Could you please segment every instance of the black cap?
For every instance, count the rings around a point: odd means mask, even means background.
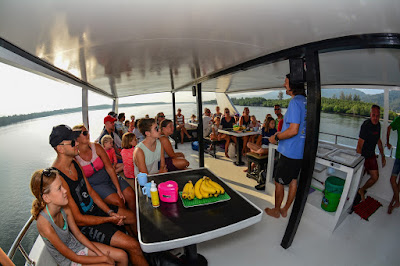
[[[81,133],[81,131],[73,131],[69,126],[63,125],[60,125],[53,127],[52,131],[49,137],[49,142],[52,147],[55,147],[65,140],[75,140]]]

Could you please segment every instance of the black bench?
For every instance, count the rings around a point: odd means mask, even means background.
[[[210,155],[215,158],[217,158],[216,151],[216,146],[219,144],[224,142],[224,140],[219,140],[221,141],[215,140],[211,140],[210,137],[205,137],[204,139],[203,137],[204,143],[206,143],[212,146],[212,151],[208,149],[205,149],[205,153],[209,154]]]
[[[260,173],[263,169],[264,170],[266,171],[268,162],[268,155],[260,155],[256,153],[250,152],[246,154],[248,165],[248,170],[246,175],[248,178],[252,178],[256,180],[259,184],[263,182],[261,179]],[[256,166],[255,168],[252,172],[251,168],[251,165],[253,162]]]

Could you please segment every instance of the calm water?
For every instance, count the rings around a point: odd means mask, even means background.
[[[31,174],[36,170],[50,166],[55,158],[55,152],[47,142],[53,125],[66,124],[71,127],[82,122],[81,113],[73,113],[32,120],[0,128],[0,137],[1,154],[0,167],[1,171],[0,182],[0,247],[7,253],[19,231],[30,216],[30,209],[33,198],[29,188]],[[327,132],[357,138],[360,126],[365,119],[322,113],[320,131]],[[125,112],[128,119],[132,113],[138,118],[148,114],[153,118],[157,112],[163,111],[167,118],[172,118],[172,108],[171,104],[121,108],[119,112]],[[98,136],[103,126],[102,120],[109,110],[90,111],[89,116],[91,137],[92,141]],[[250,114],[254,114],[258,120],[263,120],[266,114],[270,113],[274,116],[273,108],[257,107],[250,107]],[[37,235],[36,229],[33,225],[30,232],[23,241],[25,249],[30,250]],[[187,121],[192,113],[196,113],[196,104],[178,104]],[[14,260],[17,265],[23,265],[22,257],[18,251]],[[391,133],[391,143],[395,145],[397,136]],[[213,112],[215,111],[215,105],[205,105]],[[357,141],[351,141],[344,144],[355,146]],[[332,141],[331,137],[321,136],[321,138]],[[238,106],[238,110],[242,113],[243,107]]]

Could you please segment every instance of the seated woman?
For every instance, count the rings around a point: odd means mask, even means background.
[[[154,174],[159,173],[163,173],[167,172],[164,156],[164,150],[159,140],[160,136],[160,131],[155,119],[149,118],[144,118],[139,120],[138,125],[139,130],[146,138],[136,146],[134,152],[134,171],[136,176],[140,173]]]
[[[188,121],[191,123],[198,123],[198,120],[195,118],[197,118],[195,114],[192,114],[191,117],[192,118]]]
[[[144,137],[140,132],[137,126],[138,120],[132,120],[132,123],[131,121],[129,132],[134,133],[138,141],[138,143],[144,140]],[[134,116],[133,117],[134,119]]]
[[[221,120],[221,124],[223,129],[232,129],[234,124],[234,119],[231,115],[230,117],[230,110],[227,108],[225,108],[224,111],[224,116]],[[225,155],[228,159],[229,157],[228,152],[228,148],[231,140],[233,140],[236,144],[236,137],[224,134],[221,134],[221,135],[220,139],[224,139],[226,141],[225,146]]]
[[[115,205],[126,209],[125,203],[127,203],[129,209],[135,212],[136,208],[135,198],[135,194],[132,188],[125,180],[118,176],[117,176],[106,152],[100,144],[90,142],[90,135],[85,126],[83,125],[78,125],[73,127],[73,130],[78,130],[82,132],[77,139],[79,143],[79,155],[75,156],[75,158],[82,167],[84,174],[87,178],[89,183],[93,188],[107,204]]]
[[[48,169],[36,171],[32,176],[30,185],[32,194],[35,196],[32,206],[31,212],[33,217],[37,222],[37,228],[49,252],[55,260],[58,265],[104,265],[108,264],[115,265],[128,265],[128,256],[123,250],[108,246],[104,244],[90,241],[83,235],[76,224],[72,213],[69,208],[64,208],[68,203],[67,192],[63,186],[58,171],[48,167]]]
[[[261,146],[250,142],[247,145],[251,152],[253,152],[257,153],[261,155],[267,155],[268,153],[269,137],[273,136],[277,131],[275,128],[275,121],[272,117],[268,117],[262,128],[262,133],[260,137],[261,139]]]
[[[245,128],[249,128],[249,126],[251,122],[250,116],[249,114],[250,112],[248,107],[244,107],[243,114],[240,118],[239,121],[239,126],[241,126]],[[245,136],[242,138],[243,140],[242,154],[245,155],[247,148],[247,142],[248,142],[250,138],[249,136]]]
[[[180,108],[177,110],[176,119],[176,123],[177,123],[176,127],[177,131],[180,131],[181,140],[181,144],[183,144],[184,134],[190,139],[192,138],[188,133],[185,127],[185,122],[184,117],[181,113],[181,109]]]
[[[173,171],[186,169],[189,165],[189,163],[185,158],[184,154],[179,152],[178,153],[174,152],[174,150],[169,139],[169,136],[173,133],[174,129],[172,120],[166,119],[161,122],[161,135],[160,139],[159,139],[165,152],[164,154],[165,158],[165,163],[167,167],[168,171],[168,172]]]
[[[259,121],[257,121],[255,115],[251,115],[250,117],[250,121],[251,121],[249,125],[249,128],[254,131],[258,131],[260,129],[260,125],[261,126]],[[249,142],[250,142],[254,143],[256,139],[256,135],[252,135],[251,137],[250,135]]]
[[[124,167],[123,169],[125,178],[131,179],[135,178],[134,172],[133,155],[134,149],[137,144],[137,140],[136,135],[130,132],[128,132],[123,135],[122,140],[122,148],[121,154],[123,161]]]
[[[210,135],[210,139],[220,141],[221,139],[221,135],[223,134],[219,134],[218,131],[220,129],[222,129],[221,121],[220,117],[216,116],[214,119],[214,124],[212,126],[212,131]]]

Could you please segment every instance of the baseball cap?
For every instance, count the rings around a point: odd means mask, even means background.
[[[59,126],[54,126],[51,133],[49,137],[49,142],[52,147],[55,147],[65,140],[75,140],[81,133],[81,131],[76,131],[72,130],[69,126],[65,125],[57,125]]]
[[[115,122],[117,119],[110,115],[109,115],[105,117],[104,120],[104,124],[107,122]]]

